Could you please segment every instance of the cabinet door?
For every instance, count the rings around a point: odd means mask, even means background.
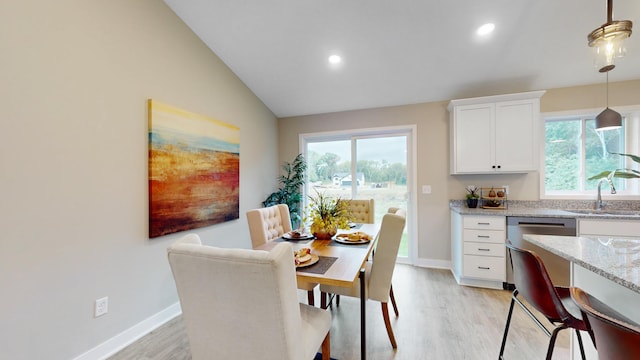
[[[538,146],[537,141],[537,137],[539,122],[539,99],[533,99],[531,100],[525,100],[501,102],[496,103],[495,108],[495,155],[497,171],[508,172],[517,172],[534,171],[538,168],[537,160]]]
[[[451,132],[452,149],[454,156],[452,157],[451,170],[451,174],[472,173],[483,173],[492,172],[495,136],[493,127],[494,117],[494,104],[478,104],[474,105],[457,106],[454,111],[453,125]]]

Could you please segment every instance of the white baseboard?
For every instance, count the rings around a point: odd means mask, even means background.
[[[149,333],[170,320],[181,314],[180,302],[177,302],[156,314],[148,318],[128,329],[88,351],[78,356],[73,360],[102,360],[108,358]]]
[[[417,259],[414,265],[416,266],[428,268],[446,269],[449,270],[451,269],[451,261],[447,260],[446,260],[420,258],[418,259]]]

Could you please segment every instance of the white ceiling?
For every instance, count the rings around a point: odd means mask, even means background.
[[[173,10],[235,73],[278,117],[283,117],[445,100],[598,83],[603,83],[606,77],[593,66],[593,50],[587,46],[587,34],[606,21],[606,0],[292,0],[164,0]],[[609,75],[610,82],[640,79],[640,32],[627,39],[628,54]],[[640,25],[640,0],[614,0],[614,20],[633,20],[636,33]],[[487,22],[496,23],[496,29],[488,39],[479,39],[475,34],[476,28]],[[328,66],[327,57],[338,52],[345,62],[338,69]]]

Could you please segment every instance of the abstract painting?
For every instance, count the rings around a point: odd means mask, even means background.
[[[149,99],[148,104],[149,138],[149,237],[153,238],[176,232],[203,227],[239,218],[239,196],[240,132],[238,127],[213,119],[183,110]]]

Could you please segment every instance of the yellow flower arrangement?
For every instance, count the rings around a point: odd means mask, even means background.
[[[308,215],[305,219],[305,223],[310,223],[310,232],[320,239],[335,235],[338,229],[348,229],[351,216],[346,202],[339,198],[332,198],[323,193],[316,192],[316,197],[309,196],[310,202],[308,206]]]

